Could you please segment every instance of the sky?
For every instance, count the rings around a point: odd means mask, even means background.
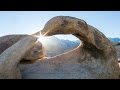
[[[85,20],[88,24],[93,26],[95,27],[104,34],[108,37],[119,37],[120,39],[120,11],[0,11],[0,36],[2,36],[10,34],[32,34],[38,31],[42,30],[42,29],[49,19],[50,19],[56,16],[68,16],[77,17],[77,18]],[[78,39],[73,36],[67,35],[63,36],[59,35],[56,37],[63,39],[74,40]]]

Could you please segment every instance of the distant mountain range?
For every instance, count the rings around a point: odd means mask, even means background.
[[[68,40],[60,39],[54,36],[51,36],[51,38],[50,36],[48,40],[47,38],[43,44],[44,48],[45,46],[45,55],[48,56],[53,56],[64,53],[73,49],[77,47],[78,45],[79,47],[80,41],[79,40],[73,41]],[[108,38],[110,41],[115,42],[120,42],[120,38]]]
[[[73,49],[78,46],[79,46],[80,42],[79,40],[73,41],[60,39],[54,36],[50,36],[52,37],[49,37],[49,39],[46,39],[45,42],[42,43],[45,49],[44,48],[45,52],[45,56],[54,56],[60,54],[61,54],[68,51]]]
[[[120,38],[108,38],[110,41],[115,42],[120,42]]]

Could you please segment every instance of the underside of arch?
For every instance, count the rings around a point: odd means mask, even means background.
[[[89,52],[96,58],[102,55],[102,57],[107,58],[108,58],[108,55],[113,55],[114,52],[115,54],[115,49],[111,44],[111,43],[104,34],[92,26],[87,24],[85,21],[74,17],[66,16],[58,16],[56,17],[55,17],[51,19],[47,22],[45,26],[41,32],[42,34],[48,36],[60,34],[71,34],[75,36],[80,39],[82,44],[81,43],[81,47],[88,51]]]

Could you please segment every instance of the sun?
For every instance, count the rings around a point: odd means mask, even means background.
[[[44,37],[43,35],[39,37],[38,40],[39,41],[42,43],[46,42],[45,41],[45,35]]]
[[[38,39],[37,41],[43,43],[41,44],[45,43],[45,42],[47,38],[43,35],[42,36],[41,32],[39,32],[39,35],[35,36],[39,38]]]

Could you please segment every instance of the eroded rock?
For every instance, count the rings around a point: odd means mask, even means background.
[[[40,59],[44,57],[44,49],[41,43],[42,42],[36,42],[32,48],[28,51],[26,52],[28,53],[25,53],[23,60],[35,60]]]
[[[16,78],[20,77],[20,74],[23,79],[102,79],[100,78],[109,79],[114,79],[119,78],[120,71],[119,66],[117,61],[117,57],[116,50],[112,44],[106,37],[106,36],[92,26],[88,25],[85,21],[74,17],[64,16],[57,16],[48,21],[45,26],[41,33],[47,36],[49,36],[59,34],[72,34],[79,38],[81,41],[81,45],[73,50],[53,57],[48,58],[50,57],[43,58],[31,64],[25,64],[19,63],[21,59],[25,56],[27,50],[28,52],[32,45],[34,47],[33,43],[37,40],[33,38],[33,37],[22,40],[13,45],[9,48],[4,51],[0,56],[0,67],[1,65],[0,72],[1,78]],[[21,75],[20,73],[19,73],[19,68],[20,68]],[[18,68],[16,65],[20,67]],[[17,75],[14,74],[19,74]]]
[[[14,34],[12,35],[8,35],[0,37],[0,54],[5,50],[14,44],[18,41],[27,36],[29,35]]]
[[[78,78],[85,79],[83,78],[92,79],[99,79],[103,78],[106,79],[110,78],[109,79],[119,78],[120,70],[119,71],[119,66],[117,60],[117,56],[116,51],[114,47],[110,41],[108,40],[104,34],[92,26],[87,24],[85,21],[74,17],[64,16],[58,16],[49,20],[46,24],[44,28],[41,32],[44,35],[49,36],[59,34],[72,34],[79,38],[81,40],[82,44],[77,48],[73,50],[54,57],[42,59],[38,61],[33,64],[25,65],[18,65],[20,66],[23,77],[24,78],[37,78],[52,79],[56,78],[57,79],[80,79]]]
[[[18,79],[22,78],[21,75],[21,73],[18,67],[18,64],[22,59],[25,55],[25,53],[29,51],[29,50],[33,48],[37,40],[37,38],[32,36],[26,36],[26,37],[20,40],[16,43],[4,51],[0,56],[0,78],[3,79]]]
[[[30,35],[25,34],[27,35],[22,34],[24,35],[20,34],[14,34],[12,35],[8,35],[1,37],[0,38],[0,54],[7,49],[13,45],[20,40]],[[33,60],[40,59],[44,56],[42,44],[39,42],[37,42],[34,46],[34,48],[29,50],[30,51],[26,52],[24,57],[23,60]]]
[[[113,43],[114,47],[115,46],[117,53],[118,60],[120,63],[120,42]]]

